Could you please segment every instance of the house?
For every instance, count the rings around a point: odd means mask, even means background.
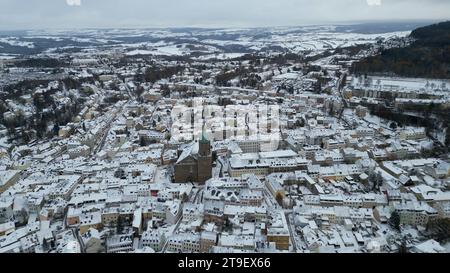
[[[15,227],[14,222],[10,221],[11,222],[7,222],[0,224],[0,236],[3,236],[8,234],[14,231],[15,231]]]
[[[140,242],[142,247],[151,247],[155,252],[161,251],[163,246],[166,241],[165,234],[161,230],[147,229],[148,230],[144,231],[141,237]]]
[[[82,234],[86,233],[89,229],[93,228],[98,230],[102,228],[101,212],[99,211],[98,211],[86,214],[82,214],[80,218],[79,229],[80,234]]]
[[[395,211],[399,214],[400,218],[400,224],[426,226],[429,221],[435,219],[438,215],[437,210],[433,208],[424,202],[410,201],[408,202],[401,202],[395,206]]]
[[[192,222],[197,220],[203,218],[204,205],[203,204],[185,203],[184,202],[183,209],[183,216],[182,218],[183,222]]]
[[[439,161],[430,166],[426,166],[425,169],[428,173],[436,179],[444,179],[448,177],[450,177],[450,163],[443,161]]]
[[[126,234],[114,235],[108,238],[106,242],[107,252],[108,253],[116,253],[123,252],[121,253],[128,252],[129,252],[133,250],[133,233],[128,233],[130,234]]]
[[[267,242],[275,242],[277,250],[288,250],[289,248],[290,235],[288,226],[285,215],[284,215],[283,211],[275,211],[271,213],[272,215],[272,219],[267,230]]]
[[[180,200],[174,200],[172,201],[166,201],[166,222],[170,224],[175,224],[180,218],[182,214],[182,205]]]
[[[200,235],[200,252],[209,252],[211,248],[217,244],[217,234],[216,232],[208,231],[202,231]]]

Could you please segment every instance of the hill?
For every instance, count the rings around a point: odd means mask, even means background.
[[[440,23],[416,29],[409,36],[414,40],[409,46],[402,48],[393,48],[384,50],[378,55],[366,58],[352,65],[352,73],[361,74],[380,73],[406,77],[440,78],[445,79],[450,78],[450,21]]]

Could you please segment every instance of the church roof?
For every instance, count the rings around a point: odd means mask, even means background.
[[[193,156],[197,155],[199,151],[199,142],[195,141],[193,142],[192,142],[184,148],[181,154],[176,163],[176,164],[182,161],[188,157],[192,155]]]

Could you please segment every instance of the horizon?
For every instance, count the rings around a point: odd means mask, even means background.
[[[193,30],[222,30],[233,29],[237,30],[258,29],[294,28],[311,27],[318,26],[316,27],[327,26],[357,26],[381,24],[386,25],[394,25],[423,24],[423,26],[449,22],[450,18],[446,19],[427,19],[405,20],[401,19],[397,20],[376,20],[354,21],[346,21],[323,23],[309,23],[294,25],[283,25],[261,26],[234,27],[220,26],[213,27],[201,26],[169,26],[165,27],[147,26],[133,26],[111,27],[103,26],[105,27],[79,27],[63,28],[59,27],[37,28],[32,28],[4,29],[0,27],[0,33],[5,32],[16,32],[39,31],[71,31],[94,30],[124,30],[131,29],[154,30],[180,30],[184,29]]]
[[[180,1],[176,0],[127,0],[1,0],[0,5],[0,30],[60,29],[92,29],[115,28],[257,28],[295,26],[342,24],[360,22],[449,20],[450,16],[450,2],[443,0],[422,1],[418,0],[283,0],[276,1],[238,0],[231,0],[224,2],[201,0]]]

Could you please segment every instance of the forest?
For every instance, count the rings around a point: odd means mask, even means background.
[[[379,73],[389,75],[408,77],[416,77],[442,79],[446,79],[450,78],[450,21],[415,29],[410,36],[414,41],[408,46],[403,48],[393,48],[384,50],[378,55],[369,57],[353,64],[351,70],[355,74],[364,74]]]

